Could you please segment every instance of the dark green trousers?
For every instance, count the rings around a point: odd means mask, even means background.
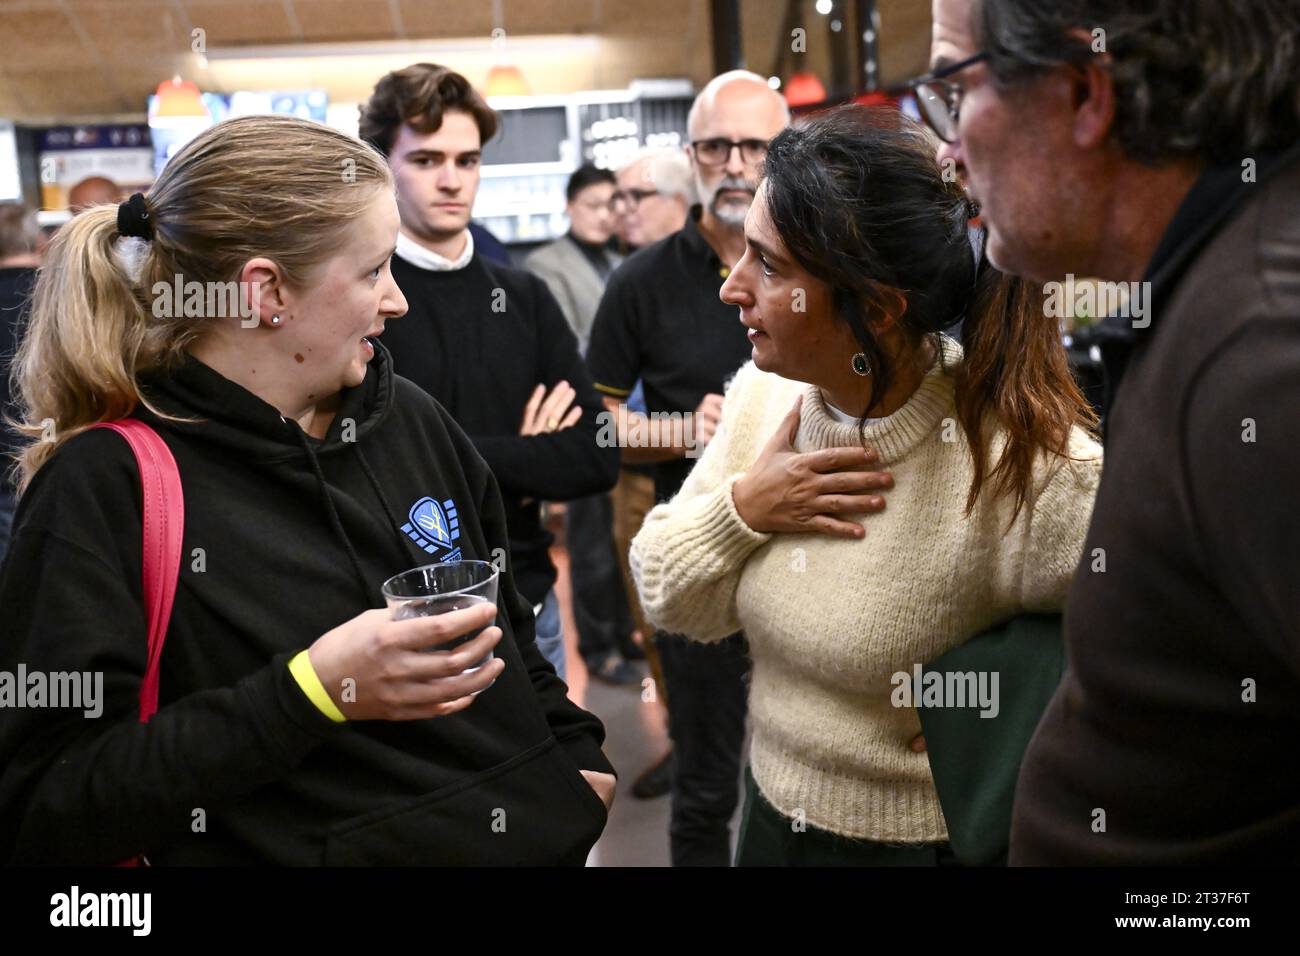
[[[868,867],[957,865],[949,843],[910,844],[903,845],[847,838],[809,825],[800,830],[795,830],[793,820],[784,816],[760,794],[748,765],[745,769],[745,803],[740,828],[735,866],[861,866]]]

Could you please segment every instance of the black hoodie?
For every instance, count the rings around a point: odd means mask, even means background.
[[[509,546],[497,483],[466,437],[435,400],[392,372],[390,355],[379,344],[362,385],[347,390],[325,440],[317,442],[268,404],[194,359],[148,389],[160,408],[204,422],[182,425],[137,412],[163,435],[175,456],[184,486],[186,511],[181,575],[161,666],[160,710],[146,726],[137,722],[137,694],[145,667],[146,623],[141,594],[141,507],[137,466],[125,440],[106,429],[91,430],[68,441],[40,471],[19,506],[12,549],[0,573],[0,671],[103,671],[103,715],[87,719],[81,709],[0,709],[0,856],[18,862],[105,864],[143,852],[156,864],[248,863],[315,864],[581,864],[605,824],[605,807],[578,770],[613,771],[601,751],[601,722],[566,699],[566,688],[535,647],[532,609],[516,590],[508,565],[500,580],[503,674],[468,709],[450,716],[418,721],[333,723],[311,704],[288,671],[287,661],[321,635],[368,608],[384,607],[379,585],[396,572],[452,557],[490,560]],[[415,509],[438,510],[449,533],[437,541],[414,524]]]

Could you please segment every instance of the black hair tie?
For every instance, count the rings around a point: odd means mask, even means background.
[[[153,224],[142,193],[137,192],[118,205],[117,230],[120,236],[140,238],[147,241],[152,240],[154,235]]]

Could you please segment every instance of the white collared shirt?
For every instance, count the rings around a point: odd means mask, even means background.
[[[414,266],[433,271],[454,271],[462,269],[468,265],[474,255],[474,244],[472,231],[465,229],[466,243],[464,250],[457,259],[452,260],[428,249],[400,231],[397,238],[396,253],[404,260]]]

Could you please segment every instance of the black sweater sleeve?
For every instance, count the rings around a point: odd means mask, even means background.
[[[582,408],[582,418],[571,427],[558,432],[531,436],[508,435],[470,436],[496,477],[502,492],[510,496],[562,501],[606,491],[617,482],[621,454],[615,442],[607,440],[612,431],[600,424],[604,409],[578,348],[577,340],[550,291],[542,280],[529,274],[530,294],[542,349],[537,379],[549,389],[562,380],[568,381],[577,393],[575,403]]]
[[[568,689],[535,643],[535,618],[532,606],[517,590],[513,573],[508,560],[499,580],[499,604],[507,619],[547,722],[553,733],[581,769],[615,773],[601,749],[605,734],[603,725],[597,717],[574,704],[568,697]],[[479,519],[490,552],[509,554],[505,514],[500,491],[492,472],[485,468],[481,470],[482,493],[477,504]],[[468,448],[460,456],[468,471],[475,457]]]
[[[140,585],[140,503],[136,465],[125,441],[103,430],[74,438],[43,469],[22,504],[10,552],[0,573],[0,672],[88,673],[103,682],[93,717],[86,707],[0,707],[0,857],[17,863],[110,864],[163,845],[193,822],[195,810],[219,808],[290,772],[321,741],[344,730],[320,714],[294,682],[284,655],[231,686],[194,692],[161,707],[147,725],[138,721],[138,693],[145,669],[147,630]]]

